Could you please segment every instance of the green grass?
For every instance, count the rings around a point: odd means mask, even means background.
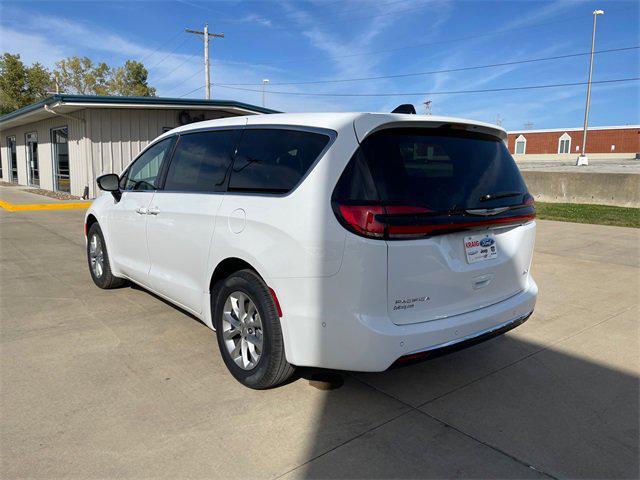
[[[601,205],[558,203],[552,203],[536,202],[537,218],[541,219],[580,223],[596,224],[640,228],[640,208],[632,208]]]

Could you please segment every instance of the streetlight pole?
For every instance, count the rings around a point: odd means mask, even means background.
[[[265,107],[265,89],[267,84],[269,84],[269,79],[263,79],[262,82],[262,106]]]
[[[592,77],[595,44],[596,32],[596,24],[597,16],[604,14],[604,10],[593,10],[593,21],[592,42],[590,58],[588,83],[587,88],[586,104],[585,109],[584,124],[581,155],[579,156],[576,164],[577,166],[584,165],[588,165],[588,158],[586,154],[586,147],[588,124],[588,119],[590,104],[591,85]]]

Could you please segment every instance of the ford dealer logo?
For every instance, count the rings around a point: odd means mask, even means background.
[[[483,238],[480,242],[481,247],[488,247],[492,246],[495,242],[495,240],[491,238],[487,237],[488,238]]]

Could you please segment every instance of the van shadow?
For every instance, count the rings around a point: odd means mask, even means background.
[[[306,454],[307,463],[288,474],[297,478],[523,478],[544,476],[586,478],[636,478],[638,474],[638,377],[587,358],[523,340],[510,333],[480,345],[429,361],[376,374],[345,373],[343,388],[325,392],[322,408],[317,417],[317,428],[309,442]],[[350,439],[344,440],[335,430],[349,431]],[[630,348],[627,358],[634,364],[634,352]],[[355,405],[352,396],[360,399]]]
[[[305,436],[306,440],[294,454],[300,461],[284,474],[284,478],[334,479],[378,478],[519,478],[542,477],[601,478],[637,478],[639,470],[639,381],[633,370],[637,365],[637,343],[630,345],[628,341],[638,329],[631,309],[617,324],[610,322],[592,328],[600,330],[563,341],[563,349],[528,339],[546,320],[535,315],[521,327],[480,344],[430,360],[377,373],[342,372],[301,367],[295,377],[277,389],[320,390],[320,402],[308,424],[314,426]],[[202,324],[196,317],[140,287],[132,285],[133,289],[145,292]],[[611,349],[621,334],[628,340],[614,354]]]

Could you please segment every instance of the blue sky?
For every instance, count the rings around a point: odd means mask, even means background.
[[[226,37],[212,42],[212,82],[228,84],[259,84],[264,77],[272,81],[267,91],[307,93],[351,93],[364,94],[456,91],[586,81],[589,56],[518,65],[390,79],[311,85],[272,85],[281,82],[296,82],[380,76],[448,69],[586,52],[590,49],[593,9],[600,8],[607,12],[598,18],[597,50],[640,46],[640,1],[465,1],[443,0],[209,1],[183,0],[170,2],[0,2],[0,49],[20,54],[27,63],[38,61],[50,67],[60,58],[77,55],[117,65],[128,59],[142,60],[150,71],[150,82],[162,96],[204,97],[203,85],[202,38],[182,32],[185,27],[200,29],[207,20],[212,31],[224,32]],[[507,129],[521,129],[529,121],[535,128],[574,127],[582,126],[586,86],[493,93],[364,97],[298,96],[267,93],[267,107],[285,111],[389,111],[401,103],[412,103],[423,112],[422,101],[433,100],[432,113],[467,117],[492,122],[499,118]],[[593,85],[590,125],[640,124],[640,82]],[[594,81],[640,76],[640,49],[597,55],[594,70]],[[213,85],[213,97],[261,104],[261,93]],[[246,89],[260,90],[260,86],[241,86]]]

